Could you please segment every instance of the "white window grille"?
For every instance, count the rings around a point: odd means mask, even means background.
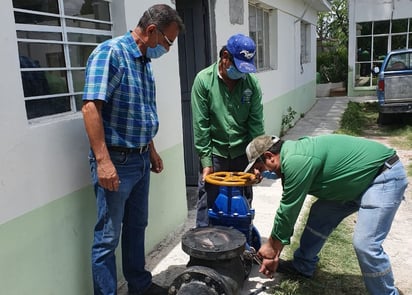
[[[251,38],[255,41],[257,50],[255,60],[255,64],[258,71],[261,71],[270,69],[270,17],[270,13],[271,9],[264,7],[258,2],[252,1],[254,2],[249,2],[249,34]]]
[[[14,14],[15,21],[22,82],[27,118],[31,120],[60,114],[71,114],[79,111],[82,104],[82,98],[85,68],[88,57],[94,48],[100,43],[113,37],[112,25],[109,1],[101,0],[87,0],[83,1],[69,0],[13,0]]]
[[[311,63],[311,27],[309,23],[305,22],[302,21],[301,24],[300,28],[301,32],[301,64]]]
[[[403,19],[384,20],[368,22],[360,22],[356,24],[356,32],[355,75],[354,75],[356,87],[369,87],[377,85],[377,80],[372,71],[374,67],[381,67],[383,60],[388,52],[398,49],[403,49],[412,48],[412,18],[405,18]]]

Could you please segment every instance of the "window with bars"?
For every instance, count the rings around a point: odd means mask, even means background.
[[[110,9],[110,2],[105,0],[86,0],[82,1],[70,0],[13,0],[14,14],[16,29],[21,76],[27,117],[29,120],[49,116],[74,113],[80,110],[82,103],[82,97],[85,68],[88,57],[94,48],[100,43],[113,37]]]
[[[368,87],[377,85],[377,81],[372,72],[373,67],[381,67],[383,61],[387,53],[393,50],[412,48],[412,19],[404,18],[406,19],[386,20],[367,22],[361,22],[356,24],[356,50],[355,73],[355,87],[365,86]]]
[[[309,23],[305,22],[302,21],[300,26],[301,34],[301,54],[300,52],[301,64],[311,63],[311,27]]]
[[[265,8],[261,7],[259,3],[249,2],[249,34],[251,38],[255,41],[257,50],[256,49],[255,64],[258,71],[266,70],[270,69],[270,51],[269,47],[270,41],[270,31],[269,33],[270,28],[269,24],[270,16],[270,9]]]

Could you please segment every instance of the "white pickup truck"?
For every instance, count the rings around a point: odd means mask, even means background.
[[[403,114],[412,114],[412,49],[406,49],[404,50],[398,50],[390,52],[385,58],[380,70],[377,68],[373,70],[378,76],[377,95],[379,106],[379,114],[378,123],[383,124],[391,123],[394,118],[398,118],[400,116],[406,116]]]

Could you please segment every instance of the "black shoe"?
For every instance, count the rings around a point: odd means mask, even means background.
[[[309,278],[313,277],[311,275],[307,275],[300,272],[294,267],[292,261],[290,260],[286,260],[280,259],[279,262],[276,272],[288,275],[295,276],[302,276],[306,278]]]
[[[152,283],[148,289],[144,292],[140,294],[144,295],[168,295],[168,289],[160,286],[154,283]],[[139,293],[130,291],[129,290],[128,295],[136,295]]]
[[[404,293],[398,288],[396,288],[399,294],[400,295],[404,295]]]

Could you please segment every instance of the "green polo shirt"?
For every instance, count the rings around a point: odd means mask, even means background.
[[[218,61],[198,73],[194,81],[191,94],[191,101],[193,120],[194,144],[201,161],[202,167],[212,166],[212,154],[227,158],[235,158],[244,154],[247,145],[254,137],[264,134],[262,96],[261,90],[256,76],[252,74],[247,74],[245,79],[240,79],[231,93],[228,88],[218,75]]]
[[[335,134],[315,137],[305,137],[295,141],[286,141],[283,145],[280,152],[281,170],[283,177],[283,191],[281,201],[275,217],[271,236],[288,245],[294,226],[307,194],[312,195],[320,199],[329,200],[348,201],[358,199],[369,187],[383,163],[391,156],[395,154],[394,150],[380,143],[362,138]]]

